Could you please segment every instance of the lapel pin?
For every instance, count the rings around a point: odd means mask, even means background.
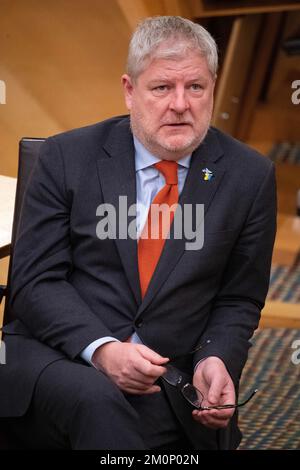
[[[202,173],[203,171],[204,175],[203,179],[206,181],[210,181],[213,177],[214,176],[212,172],[208,168],[204,168],[203,170],[202,168]]]

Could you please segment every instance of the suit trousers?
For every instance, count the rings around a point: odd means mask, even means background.
[[[103,373],[80,361],[71,361],[64,358],[48,365],[42,372],[36,385],[30,406],[26,414],[22,417],[5,419],[5,426],[19,443],[18,447],[37,449],[68,449],[129,450],[187,448],[192,449],[191,445],[184,435],[163,391],[152,395],[133,395],[125,394]]]

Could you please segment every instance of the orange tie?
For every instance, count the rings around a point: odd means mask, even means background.
[[[164,176],[166,183],[164,187],[158,192],[152,202],[148,213],[148,217],[140,237],[138,244],[138,263],[141,289],[142,297],[144,297],[149,284],[161,254],[168,233],[172,222],[178,201],[178,179],[177,170],[178,164],[173,161],[163,160],[154,165]],[[171,211],[170,206],[173,206]]]

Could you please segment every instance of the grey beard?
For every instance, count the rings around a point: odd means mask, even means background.
[[[132,120],[130,115],[130,126],[132,134],[141,142],[148,151],[159,158],[160,158],[159,154],[163,152],[161,151],[169,152],[175,155],[178,153],[185,153],[178,158],[186,156],[194,152],[198,148],[205,138],[207,133],[211,122],[209,122],[204,133],[193,141],[187,144],[186,146],[178,148],[170,146],[170,147],[162,145],[158,142],[157,142],[150,136],[144,134],[140,136],[139,130],[139,126],[132,125]]]

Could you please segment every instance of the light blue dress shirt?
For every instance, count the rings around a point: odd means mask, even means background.
[[[153,165],[161,160],[150,153],[141,143],[138,139],[134,137],[135,157],[136,181],[137,203],[137,215],[136,219],[137,227],[137,235],[139,236],[146,222],[151,203],[158,192],[162,189],[165,184],[165,179],[161,172],[159,172]],[[96,349],[106,343],[113,341],[118,341],[116,338],[107,336],[96,340],[89,345],[81,352],[81,356],[85,361],[94,366],[91,359]],[[191,155],[178,159],[178,190],[180,195],[183,188],[190,164]],[[131,343],[142,343],[136,332],[131,336]]]

